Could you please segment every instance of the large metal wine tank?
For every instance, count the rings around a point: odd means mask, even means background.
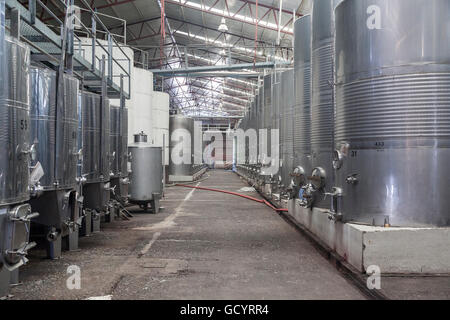
[[[269,160],[270,155],[271,151],[271,143],[272,111],[272,79],[273,75],[269,74],[264,77],[264,94],[262,98],[263,120],[263,129],[266,129],[266,139],[261,141],[265,147],[263,148],[264,152],[261,160],[263,164],[269,166],[271,162]]]
[[[169,120],[170,120],[169,126],[170,132],[170,154],[169,171],[169,175],[174,176],[172,181],[177,181],[176,178],[182,176],[190,176],[192,173],[192,165],[193,164],[189,163],[192,159],[191,139],[190,134],[193,126],[192,119],[185,117],[181,115],[172,115]],[[179,155],[178,160],[185,159],[187,161],[178,161],[173,158],[175,148],[180,151],[178,155]],[[186,150],[190,154],[184,154],[181,150]]]
[[[121,154],[119,160],[120,176],[123,178],[128,177],[128,110],[127,108],[123,108],[121,114],[121,135],[122,139],[120,148]]]
[[[317,0],[313,2],[312,18],[311,69],[312,78],[311,97],[311,131],[312,177],[311,182],[315,189],[314,206],[327,209],[331,208],[331,200],[325,197],[325,192],[330,192],[333,185],[333,176],[334,174],[332,165],[333,147],[334,111],[334,92],[333,88],[334,78],[334,8],[342,0]]]
[[[104,214],[108,221],[111,217],[110,212],[108,209],[108,203],[110,199],[110,186],[109,143],[110,139],[109,124],[110,116],[108,100],[102,102],[101,96],[96,94],[82,91],[80,94],[81,126],[81,132],[83,156],[81,175],[83,183],[83,206],[87,214],[85,221],[89,220],[89,214],[92,214],[92,231],[98,231],[100,227],[100,216]],[[88,230],[83,231],[88,233]]]
[[[58,143],[56,150],[57,151],[56,176],[59,183],[59,187],[64,188],[72,188],[76,186],[77,182],[76,178],[77,176],[78,149],[77,142],[78,112],[78,102],[79,82],[76,78],[64,73],[63,80],[64,89],[63,104],[61,111],[62,120],[57,125],[57,131],[59,130],[61,139]]]
[[[110,186],[112,191],[110,195],[115,200],[123,204],[128,201],[128,188],[129,184],[128,173],[128,109],[115,106],[110,106],[110,145],[111,167]]]
[[[47,68],[33,65],[30,69],[30,96],[31,138],[36,154],[31,163],[33,167],[39,162],[41,164],[44,174],[40,180],[40,185],[43,190],[54,190],[71,188],[75,188],[77,174],[76,169],[78,156],[77,139],[78,112],[77,107],[78,80],[68,75],[63,75],[64,87],[64,94],[59,111],[56,107],[57,81],[56,72]],[[60,120],[56,121],[59,114]]]
[[[262,162],[264,156],[263,154],[262,143],[262,139],[260,139],[260,130],[263,130],[265,127],[265,120],[264,99],[264,83],[262,83],[259,88],[259,92],[257,100],[258,123],[258,133],[257,131],[258,139],[258,164],[260,165]]]
[[[100,177],[103,182],[106,182],[110,180],[110,161],[111,157],[110,152],[110,104],[108,99],[105,99],[105,101],[102,101],[101,114],[101,141],[100,139],[101,147],[101,156],[100,161],[101,175]]]
[[[278,146],[277,151],[277,155],[271,155],[272,157],[276,157],[275,161],[278,161],[278,170],[274,176],[274,180],[278,183],[281,176],[280,167],[279,168],[280,162],[280,157],[281,153],[280,146],[281,137],[280,122],[280,112],[281,90],[281,72],[276,72],[273,74],[272,105],[271,109],[272,127],[273,130],[278,130],[278,140],[276,141],[271,140],[271,147],[276,143]]]
[[[294,134],[294,164],[293,182],[297,188],[305,184],[311,171],[311,144],[310,140],[311,120],[310,96],[311,88],[311,15],[306,15],[296,20],[294,27],[294,85],[295,87],[294,124],[293,130]]]
[[[162,159],[162,148],[153,146],[145,140],[142,140],[142,134],[136,136],[135,143],[130,145],[129,148],[131,160],[131,171],[129,193],[130,191],[130,202],[138,204],[145,208],[146,208],[150,202],[152,205],[153,213],[157,213],[159,209],[159,199],[161,198],[163,191],[162,172],[163,174]]]
[[[33,247],[35,243],[29,243],[30,219],[38,214],[32,214],[29,204],[22,203],[29,199],[29,172],[30,156],[33,152],[30,148],[29,72],[30,52],[27,46],[15,39],[4,37],[4,8],[0,7],[0,144],[1,148],[0,155],[0,297],[5,296],[9,290],[13,274],[17,275],[15,270],[26,262],[25,255],[29,249]]]
[[[100,95],[84,91],[79,93],[80,113],[80,117],[81,122],[79,124],[79,144],[82,148],[83,157],[81,175],[86,179],[85,183],[90,183],[101,182],[100,159],[102,154],[101,141],[101,99]]]
[[[110,108],[110,153],[111,157],[110,168],[110,178],[116,178],[120,177],[120,173],[121,169],[120,164],[122,156],[121,151],[122,136],[121,135],[121,107],[111,105]]]
[[[378,225],[414,226],[419,225],[450,226],[450,199],[448,195],[450,188],[450,168],[448,164],[450,157],[450,47],[447,31],[450,27],[450,2],[445,0],[345,0],[336,9],[336,113],[335,136],[337,149],[335,153],[336,185],[342,188],[342,196],[339,208],[345,221],[354,221]]]
[[[32,66],[30,69],[30,116],[31,140],[34,146],[36,154],[35,158],[30,165],[35,166],[38,161],[41,165],[44,173],[39,182],[41,187],[45,190],[51,190],[56,189],[57,179],[55,174],[56,148],[56,99],[57,79],[56,72],[50,69],[43,67]]]
[[[293,96],[294,88],[294,75],[293,70],[289,70],[282,73],[281,78],[281,104],[282,112],[281,110],[282,118],[281,122],[282,138],[281,157],[282,161],[281,174],[282,181],[281,182],[285,191],[291,188],[291,174],[293,171],[293,119],[294,94]]]
[[[6,38],[4,42],[4,49],[5,59],[4,74],[1,75],[3,81],[0,86],[0,140],[2,147],[0,154],[0,206],[22,202],[29,199],[29,171],[30,149],[30,121],[29,98],[29,72],[30,54],[28,48],[17,40],[10,38]]]

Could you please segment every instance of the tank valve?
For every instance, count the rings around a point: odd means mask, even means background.
[[[331,196],[332,198],[332,211],[328,211],[328,218],[333,221],[335,222],[337,221],[341,221],[343,217],[342,213],[340,211],[341,204],[340,199],[343,195],[343,191],[342,188],[338,187],[333,187],[331,192],[329,193],[325,193],[326,196]]]
[[[335,150],[333,154],[333,167],[335,170],[339,170],[342,166],[344,160],[344,156],[342,152],[338,150]]]
[[[292,181],[292,185],[297,188],[299,188],[305,184],[306,183],[305,170],[300,166],[299,166],[294,169],[293,173],[291,173]]]
[[[314,187],[311,183],[305,185],[300,188],[298,196],[299,200],[300,200],[299,205],[305,208],[311,208],[314,202],[315,198],[316,189]]]
[[[352,174],[348,176],[347,175],[346,180],[347,184],[351,184],[354,185],[358,183],[358,174]]]
[[[54,241],[58,238],[59,232],[55,231],[57,230],[53,228],[53,229],[48,232],[46,237],[49,242],[53,242]]]

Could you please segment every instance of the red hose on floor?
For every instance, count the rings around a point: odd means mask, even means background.
[[[261,203],[263,203],[272,209],[278,212],[286,212],[289,210],[287,209],[281,208],[277,208],[275,207],[265,199],[259,199],[245,195],[230,191],[222,190],[218,189],[208,188],[196,186],[187,185],[179,184],[175,184],[175,186],[177,186],[196,189],[208,191],[218,192],[237,196],[250,200]]]

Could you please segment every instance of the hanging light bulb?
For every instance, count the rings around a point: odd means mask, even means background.
[[[228,28],[226,24],[225,18],[222,18],[221,20],[221,24],[219,25],[218,30],[221,32],[227,32],[228,30]]]

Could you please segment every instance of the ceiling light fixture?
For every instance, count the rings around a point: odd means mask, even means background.
[[[221,32],[227,32],[228,30],[228,28],[226,24],[225,18],[222,18],[221,20],[221,24],[219,25],[218,30]]]

